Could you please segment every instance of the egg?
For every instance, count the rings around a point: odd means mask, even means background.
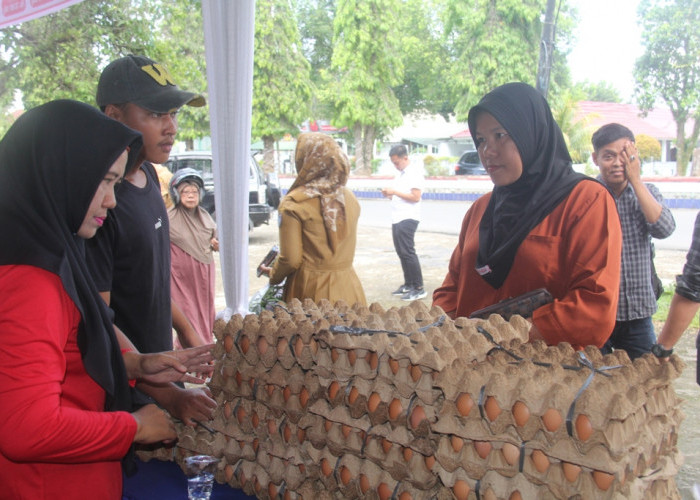
[[[247,414],[245,410],[242,406],[239,406],[236,412],[236,416],[239,423],[240,424],[242,424],[245,419],[247,415]]]
[[[306,408],[307,405],[310,398],[310,396],[309,392],[304,385],[301,390],[299,396],[299,400],[302,407],[302,408]]]
[[[581,467],[575,464],[567,462],[562,462],[562,467],[564,476],[566,480],[573,483],[578,477],[581,471]]]
[[[476,451],[477,455],[483,459],[487,458],[492,448],[491,443],[486,441],[474,441],[474,447]]]
[[[291,437],[291,429],[289,425],[287,423],[284,427],[283,432],[283,438],[285,442],[289,442],[289,440]]]
[[[368,410],[372,413],[376,411],[378,407],[381,402],[381,397],[375,392],[373,392],[370,396],[368,400]]]
[[[297,439],[299,443],[300,444],[302,444],[304,442],[305,438],[305,432],[307,432],[303,429],[298,429],[297,432]]]
[[[374,352],[369,352],[365,358],[369,365],[372,370],[376,370],[376,369],[378,365],[378,357],[376,353]]]
[[[451,445],[453,449],[456,453],[460,452],[464,445],[464,441],[462,438],[458,436],[452,435],[450,439],[451,439]]]
[[[459,479],[455,481],[455,482],[452,488],[453,494],[457,500],[467,500],[468,496],[470,492],[470,488],[466,481]]]
[[[456,405],[458,413],[462,416],[468,416],[474,404],[470,394],[466,393],[461,393],[456,400]]]
[[[589,439],[593,433],[593,429],[590,420],[587,416],[583,414],[579,414],[575,421],[576,433],[578,437],[581,441],[585,441]]]
[[[509,497],[509,500],[523,500],[522,494],[517,490],[514,490]]]
[[[339,357],[339,354],[336,348],[331,348],[331,356],[332,362],[336,362]]]
[[[225,418],[226,420],[230,419],[233,410],[230,402],[226,402],[223,409]]]
[[[259,418],[256,412],[253,412],[251,416],[251,422],[254,428],[257,428],[259,424]]]
[[[347,353],[347,359],[351,366],[354,366],[356,362],[357,356],[355,350],[348,350]]]
[[[240,372],[238,371],[235,372],[234,378],[236,382],[236,383],[239,387],[242,383],[242,376]]]
[[[431,456],[426,456],[424,460],[426,467],[428,470],[432,470],[433,466],[435,465],[436,459],[433,455],[429,455]]]
[[[268,418],[267,423],[268,434],[272,436],[276,433],[276,423],[273,419],[269,419]]]
[[[259,442],[258,438],[254,438],[252,444],[253,449],[256,454],[259,446]]]
[[[318,344],[316,340],[312,339],[311,339],[309,343],[309,348],[310,346],[311,351],[314,355],[317,354],[318,348]]]
[[[383,438],[381,442],[382,448],[385,454],[388,454],[392,447],[393,446],[391,442],[384,438]]]
[[[247,336],[243,335],[240,339],[239,342],[239,346],[242,353],[245,354],[247,353],[250,346],[250,341]]]
[[[302,463],[298,465],[298,468],[301,474],[304,475],[305,475],[305,464]]]
[[[401,493],[398,498],[400,500],[412,500],[413,497],[412,496],[409,492],[405,491]]]
[[[275,386],[272,384],[267,384],[265,387],[268,397],[272,397],[272,395],[275,389]]]
[[[502,454],[507,463],[511,465],[515,465],[518,461],[520,456],[520,451],[518,447],[510,443],[504,443],[501,449]]]
[[[268,485],[268,490],[269,498],[273,499],[277,497],[278,491],[277,487],[274,483],[270,482]]]
[[[548,408],[550,409],[546,410],[542,417],[543,424],[548,431],[553,432],[557,430],[562,424],[563,420],[559,411],[553,408]]]
[[[279,357],[283,356],[287,348],[288,343],[287,342],[285,338],[280,338],[278,341],[276,349],[278,357]]]
[[[341,429],[341,431],[344,437],[347,438],[351,432],[352,431],[352,427],[344,424],[342,424]]]
[[[262,486],[257,477],[254,477],[254,489],[256,493],[260,493],[261,489],[262,491]]]
[[[356,401],[359,396],[359,392],[357,388],[353,386],[349,393],[348,398],[348,404],[352,404]]]
[[[329,398],[332,402],[336,397],[340,389],[340,385],[337,381],[333,381],[329,386],[328,391]]]
[[[395,359],[391,358],[389,360],[390,371],[391,370],[393,374],[397,374],[397,373],[399,369],[399,363]]]
[[[396,420],[403,411],[402,405],[399,399],[394,398],[389,406],[389,418],[392,420]]]
[[[229,482],[233,478],[234,470],[233,466],[229,464],[225,466],[224,471],[224,475],[226,482]]]
[[[594,470],[592,474],[594,482],[598,488],[606,492],[610,487],[614,479],[614,475],[612,474],[597,470]]]
[[[539,449],[532,450],[531,456],[530,456],[535,468],[538,472],[543,473],[549,468],[550,462],[547,456]]]
[[[233,345],[233,338],[227,335],[224,339],[224,347],[226,352],[229,353],[231,352]]]
[[[413,455],[413,450],[410,448],[406,447],[402,447],[403,457],[406,462],[410,462],[411,459]]]
[[[386,484],[387,483],[381,482],[377,488],[377,492],[379,496],[380,500],[387,500],[391,498],[392,494],[392,489]]]
[[[520,401],[516,401],[512,408],[512,412],[514,420],[517,426],[524,427],[528,420],[530,416],[530,411],[527,405]]]
[[[423,421],[427,419],[427,416],[423,407],[419,405],[414,408],[410,417],[410,422],[411,428],[416,429]]]
[[[297,336],[294,347],[294,352],[296,356],[296,357],[300,357],[302,354],[304,346],[303,341],[301,337]]]
[[[289,386],[285,386],[283,390],[283,398],[285,402],[287,402],[291,396],[291,389]]]
[[[257,338],[257,349],[260,354],[261,355],[265,355],[269,346],[269,345],[265,337],[261,336]]]
[[[421,366],[411,364],[410,371],[411,377],[414,382],[416,382],[419,380],[423,373],[420,367]]]
[[[332,421],[326,419],[325,421],[324,419],[324,428],[326,432],[329,432],[332,427],[333,424]]]
[[[321,461],[321,471],[323,475],[327,477],[330,476],[333,470],[327,458],[323,458]]]
[[[368,477],[364,474],[360,474],[359,479],[360,489],[363,495],[367,493],[367,492],[370,488],[370,483]]]
[[[487,418],[492,422],[500,415],[501,409],[495,397],[490,395],[486,400],[484,407],[486,414]]]
[[[347,485],[352,479],[352,475],[350,471],[347,466],[342,466],[340,469],[340,478],[343,485]]]

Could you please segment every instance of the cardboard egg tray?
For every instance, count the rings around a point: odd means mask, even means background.
[[[507,321],[493,314],[488,320],[448,319],[441,310],[417,301],[406,307],[385,310],[379,305],[349,307],[346,303],[294,301],[258,315],[234,316],[228,323],[216,322],[215,370],[208,385],[219,402],[215,418],[204,427],[191,428],[180,425],[177,447],[140,451],[142,457],[181,461],[187,455],[204,453],[220,457],[217,480],[261,498],[398,498],[403,500],[427,498],[572,498],[680,498],[673,479],[679,467],[677,432],[683,416],[671,384],[683,367],[675,355],[666,364],[648,355],[632,363],[623,352],[603,357],[595,347],[577,353],[567,343],[551,348],[540,342],[526,343],[529,323],[517,315]]]

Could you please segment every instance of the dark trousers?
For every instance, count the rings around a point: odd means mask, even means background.
[[[404,276],[404,284],[409,287],[416,288],[423,288],[423,282],[422,273],[418,257],[415,251],[414,237],[419,222],[416,220],[408,219],[392,225],[392,234],[394,246],[400,260]]]
[[[610,337],[601,350],[605,354],[611,353],[615,349],[621,349],[626,350],[631,360],[651,351],[651,347],[656,341],[655,331],[651,317],[625,321],[616,321],[615,327]]]

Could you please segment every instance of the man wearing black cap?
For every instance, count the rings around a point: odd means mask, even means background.
[[[97,103],[105,114],[142,133],[144,161],[127,173],[116,194],[118,206],[111,211],[102,228],[88,246],[87,261],[100,293],[115,313],[114,323],[131,341],[140,352],[148,353],[173,350],[172,330],[174,326],[183,347],[202,346],[205,342],[171,300],[170,287],[170,248],[168,218],[161,194],[158,178],[152,163],[162,163],[168,160],[177,130],[177,112],[182,105],[202,106],[206,103],[202,96],[179,89],[165,67],[145,57],[131,55],[112,61],[103,72],[98,83]],[[216,405],[207,390],[166,387],[145,387],[145,391],[154,397],[172,414],[190,425],[210,418]]]

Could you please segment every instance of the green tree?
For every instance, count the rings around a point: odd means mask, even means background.
[[[579,82],[574,86],[582,95],[582,100],[601,102],[620,103],[622,99],[618,90],[609,82],[604,81],[596,82],[590,82],[588,79],[583,82]]]
[[[576,121],[577,103],[580,97],[576,91],[570,91],[564,93],[558,101],[558,105],[552,108],[553,116],[561,129],[573,162],[576,163],[585,163],[588,159],[592,150],[591,140],[592,132],[589,122],[585,119]]]
[[[496,86],[512,81],[522,81],[534,85],[538,64],[541,29],[540,19],[544,12],[545,0],[448,0],[445,23],[445,33],[453,60],[448,76],[450,85],[455,93],[457,103],[455,108],[458,120],[465,120],[469,109],[485,94]]]
[[[301,50],[300,38],[294,14],[288,0],[256,0],[254,57],[252,135],[263,139],[263,167],[265,171],[274,171],[274,142],[288,133],[297,136],[299,124],[309,116],[309,104],[311,97],[311,88],[309,84],[310,67]]]
[[[653,137],[645,134],[637,134],[635,137],[636,146],[639,152],[640,161],[648,161],[661,158],[661,145],[659,141]]]
[[[334,103],[336,124],[349,127],[353,134],[357,169],[361,173],[370,174],[375,139],[388,128],[399,125],[402,119],[398,101],[392,89],[402,81],[403,69],[395,20],[400,11],[398,0],[338,0],[334,22],[334,47],[331,70],[328,74],[327,98]]]
[[[669,107],[676,124],[677,175],[685,175],[694,148],[697,142],[700,131],[700,0],[676,0],[672,2],[656,0],[642,0],[639,6],[638,13],[642,26],[642,42],[646,51],[635,63],[635,91],[640,109],[647,110],[653,108],[658,99],[663,100]],[[686,125],[690,119],[694,121],[691,132],[686,135]]]

